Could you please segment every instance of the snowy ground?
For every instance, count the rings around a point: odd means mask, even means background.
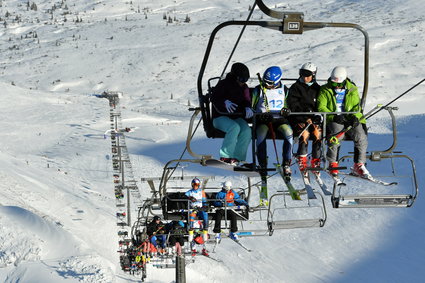
[[[121,1],[83,1],[36,1],[37,11],[29,10],[21,0],[0,1],[0,125],[4,130],[1,142],[0,191],[0,282],[137,282],[137,278],[121,272],[118,261],[110,144],[102,135],[109,127],[109,107],[107,101],[90,95],[107,90],[122,91],[123,125],[139,128],[126,139],[137,178],[160,176],[164,162],[179,157],[184,148],[190,116],[188,105],[197,105],[196,80],[210,33],[221,21],[246,19],[251,1],[240,0],[224,1]],[[187,267],[187,282],[226,282],[231,274],[239,282],[420,282],[424,276],[422,265],[425,256],[423,216],[425,209],[421,196],[410,209],[333,209],[327,198],[328,219],[324,228],[278,231],[271,237],[246,238],[242,241],[254,251],[249,254],[230,241],[223,241],[215,255],[223,258],[223,264],[201,258]],[[315,1],[301,0],[294,4],[277,1],[265,1],[268,6],[304,12],[306,21],[352,22],[365,27],[370,37],[370,83],[366,111],[381,103],[386,103],[423,79],[425,11],[421,0],[393,1]],[[249,27],[232,61],[241,61],[247,64],[253,75],[273,64],[282,65],[286,77],[296,77],[300,64],[312,60],[319,68],[319,77],[325,79],[335,65],[346,65],[352,79],[363,88],[363,41],[360,31],[329,29],[308,32],[301,36],[283,36],[276,32]],[[423,184],[425,164],[423,160],[425,87],[421,85],[396,103],[399,134],[398,149],[415,158],[419,185]],[[237,28],[228,28],[220,34],[211,56],[204,78],[220,75],[238,33]],[[388,117],[381,113],[370,120],[369,150],[383,149],[392,144]],[[208,140],[200,128],[194,138],[193,148],[195,152],[217,155],[221,140]],[[174,270],[148,269],[148,282],[173,282]],[[221,171],[189,168],[195,174],[218,174],[217,182],[227,177]],[[149,196],[146,184],[139,184],[144,197]],[[381,173],[380,165],[370,164],[371,171]],[[242,178],[229,176],[234,183],[242,184]],[[262,17],[257,9],[252,18],[259,21]],[[402,164],[401,172],[405,174],[408,167]],[[174,20],[167,24],[164,15]],[[348,143],[344,147],[348,152],[352,147]],[[192,21],[183,23],[188,15]]]

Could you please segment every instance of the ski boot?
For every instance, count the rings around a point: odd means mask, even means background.
[[[235,241],[238,241],[239,239],[238,235],[234,232],[231,232],[229,235],[230,238]]]
[[[289,160],[285,161],[284,162],[283,171],[284,177],[288,179],[289,180],[290,180],[292,172],[290,167],[291,163],[291,161]]]
[[[297,161],[299,166],[300,173],[306,177],[308,176],[308,174],[306,170],[307,166],[307,156],[305,155],[300,155],[297,157]]]
[[[329,173],[334,177],[338,177],[338,173],[339,173],[337,169],[333,169],[331,168],[335,168],[339,166],[338,163],[339,162],[331,162],[329,166]]]
[[[371,178],[371,176],[369,172],[365,166],[364,163],[355,163],[353,167],[351,169],[352,174],[356,176],[358,176],[362,178],[369,179]]]
[[[320,158],[312,158],[311,163],[311,167],[314,168],[320,168],[321,161]],[[315,174],[318,177],[320,177],[320,171],[312,171],[314,175]]]
[[[219,232],[220,233],[216,233],[215,236],[215,241],[218,245],[221,241],[221,233]]]
[[[204,249],[203,247],[201,254],[205,256],[209,256],[208,252],[205,247]]]

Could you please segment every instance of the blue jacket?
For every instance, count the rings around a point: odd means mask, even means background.
[[[214,202],[214,206],[219,207],[223,207],[224,205],[224,201],[226,201],[228,206],[243,205],[248,206],[248,203],[240,197],[240,195],[232,189],[227,192],[224,188],[221,191],[217,193],[215,198],[217,199],[224,200],[222,201],[218,200]]]

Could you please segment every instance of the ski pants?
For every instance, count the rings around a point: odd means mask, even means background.
[[[292,129],[289,124],[283,123],[285,124],[277,123],[272,123],[273,131],[282,133],[283,139],[282,152],[283,164],[288,161],[290,161],[292,157],[293,137],[293,133]],[[266,137],[269,130],[269,126],[265,124],[258,124],[256,130],[256,138],[257,154],[259,165],[263,168],[267,168],[267,141]]]
[[[315,124],[311,124],[305,123],[299,123],[293,126],[295,136],[299,136],[298,144],[297,156],[306,156],[308,153],[308,142],[311,136],[312,140],[312,157],[313,159],[322,157],[321,156],[322,151],[321,147],[322,145],[321,141],[322,133],[322,129],[319,125]],[[308,125],[308,127],[304,132],[304,130]]]
[[[182,236],[178,236],[174,235],[169,237],[169,245],[173,247],[175,246],[177,242],[181,245],[179,246],[184,246],[184,237]]]
[[[213,232],[218,233],[220,233],[221,229],[221,221],[223,217],[225,214],[225,210],[223,209],[219,209],[216,211],[215,218],[215,225],[213,231]],[[230,231],[233,232],[237,232],[238,230],[237,225],[236,214],[233,210],[229,209],[227,209],[227,219],[230,219]]]
[[[151,240],[151,243],[155,246],[153,247],[157,247],[157,242],[159,239],[161,248],[165,248],[166,240],[166,235],[162,234],[160,235],[154,235],[152,236],[150,242]]]
[[[345,136],[345,134],[351,137],[354,143],[354,163],[366,163],[366,155],[368,143],[367,136],[362,124],[361,123],[354,128],[353,128],[340,137],[340,142]],[[336,162],[339,154],[340,144],[333,144],[329,143],[327,154],[327,160],[330,162]],[[328,125],[328,132],[330,135],[334,135],[338,133],[344,129],[344,125],[339,124],[331,121]]]
[[[234,158],[240,161],[246,161],[247,150],[251,139],[251,130],[247,122],[243,118],[232,119],[226,116],[220,116],[220,117],[213,119],[213,126],[218,129],[226,133],[220,150],[220,157],[229,158]]]
[[[208,228],[208,213],[205,211],[203,211],[195,209],[196,210],[192,210],[189,216],[189,218],[190,228],[193,229],[193,225],[196,219],[197,218],[201,220],[202,220],[203,230],[207,230]]]

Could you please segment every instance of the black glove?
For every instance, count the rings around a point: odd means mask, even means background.
[[[189,199],[191,202],[196,202],[196,198],[192,196],[190,196]]]
[[[313,124],[321,124],[323,121],[323,117],[320,115],[314,115],[312,118],[312,119]]]
[[[342,125],[346,123],[347,122],[344,115],[335,115],[333,118],[333,122],[340,124],[342,124]]]
[[[354,128],[357,127],[360,123],[359,119],[354,115],[349,115],[347,120],[349,121],[347,121],[350,127],[351,125],[353,129]]]
[[[273,121],[273,115],[271,113],[265,112],[267,113],[262,113],[258,115],[257,116],[257,121],[261,123],[267,124]]]
[[[285,108],[285,107],[280,110],[280,115],[284,117],[290,116],[288,115],[292,112],[291,111],[289,108]]]

